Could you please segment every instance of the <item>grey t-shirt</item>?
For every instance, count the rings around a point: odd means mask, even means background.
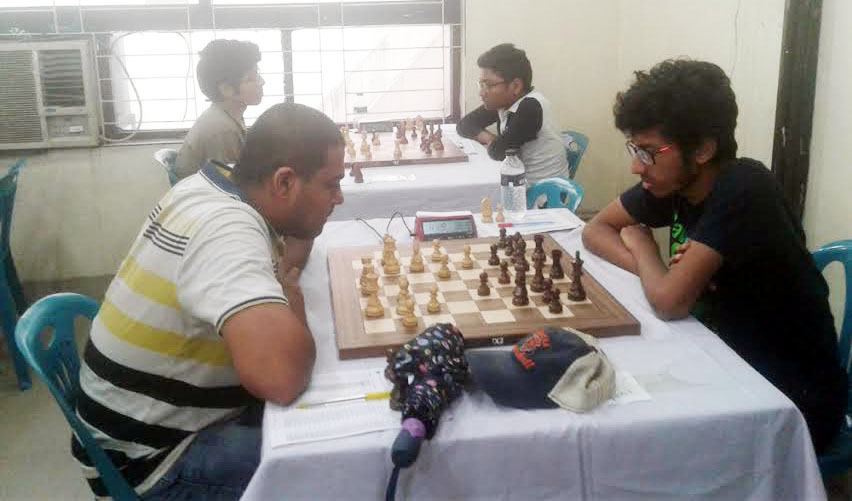
[[[231,116],[219,103],[213,103],[197,120],[186,136],[185,140],[178,153],[175,166],[175,171],[178,178],[182,179],[195,173],[210,160],[216,160],[223,163],[237,163],[246,132],[246,128],[242,119]]]

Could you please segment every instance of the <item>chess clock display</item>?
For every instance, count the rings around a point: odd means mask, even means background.
[[[430,241],[436,239],[458,239],[475,238],[477,235],[475,221],[472,214],[468,213],[450,213],[441,215],[437,213],[426,214],[418,213],[415,222],[415,231],[417,239],[421,241]]]

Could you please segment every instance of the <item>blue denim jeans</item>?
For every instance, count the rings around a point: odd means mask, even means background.
[[[239,500],[259,464],[261,445],[261,428],[256,426],[246,426],[238,422],[229,422],[210,427],[200,432],[169,471],[149,490],[142,496],[142,500],[161,501],[186,501],[197,500],[214,501]]]

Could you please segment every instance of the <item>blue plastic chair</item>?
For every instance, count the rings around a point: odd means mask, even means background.
[[[19,170],[26,162],[20,159],[0,181],[0,258],[2,262],[0,268],[0,325],[4,332],[20,390],[25,390],[31,388],[31,380],[27,366],[14,341],[14,333],[19,313],[25,311],[27,304],[10,249],[10,242],[11,222],[13,213]]]
[[[561,136],[566,149],[566,153],[569,169],[569,179],[574,179],[582,157],[588,146],[588,138],[584,135],[580,133],[572,131],[562,131]]]
[[[158,150],[154,154],[155,160],[161,164],[167,173],[171,187],[177,183],[178,179],[174,169],[177,157],[177,150],[173,149],[166,148]]]
[[[92,320],[100,308],[94,299],[76,293],[61,293],[48,296],[36,302],[19,320],[15,336],[18,346],[35,373],[45,382],[75,434],[82,444],[99,473],[100,477],[113,499],[118,501],[137,500],[138,496],[125,480],[76,414],[77,397],[80,391],[79,377],[80,363],[75,341],[74,321],[80,315]],[[50,335],[43,335],[47,329],[52,329]]]
[[[842,240],[825,245],[813,253],[813,257],[818,269],[822,271],[829,264],[833,262],[839,262],[843,264],[845,271],[846,293],[843,320],[839,338],[838,353],[841,365],[849,372],[850,351],[852,343],[852,240]],[[849,398],[845,422],[839,435],[824,453],[817,458],[823,477],[828,478],[846,472],[852,465],[852,416],[852,378],[849,380]]]
[[[584,196],[584,191],[581,185],[574,181],[559,177],[553,177],[544,179],[532,185],[527,192],[527,203],[529,209],[538,208],[567,208],[574,213],[580,205]],[[547,201],[545,207],[536,207],[536,202],[542,195],[546,195]]]

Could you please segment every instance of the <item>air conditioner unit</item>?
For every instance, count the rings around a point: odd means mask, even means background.
[[[66,40],[62,41],[12,42],[0,42],[0,66],[2,73],[0,80],[0,150],[95,146],[99,143],[99,114],[98,83],[94,69],[91,45],[88,40]]]

